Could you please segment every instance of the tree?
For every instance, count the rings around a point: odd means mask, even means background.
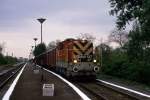
[[[102,43],[98,45],[95,49],[95,56],[97,60],[97,61],[102,67],[104,65],[105,67],[108,62],[109,62],[112,49],[112,48],[107,45],[108,44]],[[102,66],[102,64],[103,64],[103,65]]]
[[[7,61],[4,56],[0,53],[0,65],[8,64],[7,63]]]
[[[116,21],[118,29],[125,28],[126,24],[132,21],[132,22],[135,21],[139,21],[140,26],[142,27],[142,31],[143,31],[142,33],[145,37],[145,38],[150,39],[146,36],[150,36],[149,34],[150,30],[149,25],[150,27],[150,11],[149,13],[150,9],[150,0],[109,0],[111,8],[112,8],[110,12],[110,14],[114,16],[115,14],[117,17],[117,23]]]
[[[5,60],[7,61],[7,64],[12,64],[17,62],[17,58],[15,57],[9,56],[5,56]]]
[[[3,50],[2,46],[0,44],[0,54],[2,54],[2,50]]]
[[[55,41],[51,41],[48,45],[47,48],[48,50],[52,49],[56,47],[56,42]]]
[[[150,0],[109,0],[110,4],[112,8],[110,12],[111,15],[116,15],[117,17],[117,25],[118,29],[124,28],[126,24],[132,21],[134,22],[134,25],[132,30],[130,31],[129,36],[130,41],[126,44],[127,46],[128,52],[129,58],[130,56],[132,60],[133,58],[138,59],[140,59],[138,60],[144,59],[146,55],[149,55],[150,39],[150,27],[149,29],[150,23],[150,5]]]
[[[81,33],[79,34],[81,35],[77,36],[77,39],[86,40],[93,42],[94,42],[94,41],[96,38],[90,34],[88,33]]]
[[[35,48],[33,52],[34,56],[37,56],[41,54],[46,51],[46,45],[43,43],[39,44],[35,47]]]
[[[144,52],[148,46],[147,46],[145,42],[147,41],[143,42],[142,37],[142,32],[140,24],[137,22],[135,22],[132,29],[129,33],[129,41],[127,45],[127,49],[128,55],[131,61],[132,60],[140,60],[141,61],[144,57]]]
[[[55,48],[61,41],[59,40],[55,40],[57,41],[52,41],[48,44],[47,48],[48,50],[51,49]]]
[[[150,74],[150,30],[149,26],[150,28],[150,0],[109,0],[111,7],[112,8],[110,12],[111,15],[116,15],[117,19],[116,23],[117,25],[118,30],[121,30],[126,28],[126,24],[130,23],[131,22],[133,23],[133,27],[130,31],[128,37],[128,41],[126,42],[125,43],[123,47],[124,48],[128,51],[119,53],[120,52],[119,48],[113,50],[111,57],[111,61],[110,66],[109,64],[105,70],[105,71],[107,74],[112,75],[119,77],[136,81],[148,84],[150,84],[150,78],[148,77]]]
[[[120,45],[121,49],[122,48],[124,44],[128,41],[128,33],[126,31],[122,30],[116,30],[118,29],[114,30],[113,30],[109,36],[108,35],[109,42],[114,42]]]
[[[135,19],[139,20],[140,23],[143,23],[145,19],[144,20],[144,15],[143,17],[145,7],[143,6],[147,3],[145,2],[150,0],[109,0],[111,8],[112,8],[110,12],[111,15],[116,15],[117,17],[117,27],[120,29],[125,27],[125,25],[131,21],[135,20]]]
[[[1,43],[0,46],[0,54],[2,54],[2,52],[4,49],[4,47],[5,43]]]
[[[140,37],[139,37],[141,41],[140,42],[142,45],[143,46],[147,45],[148,47],[150,43],[150,27],[149,29],[150,23],[150,5],[149,7],[150,3],[150,0],[109,0],[111,7],[112,8],[110,12],[111,15],[116,15],[117,17],[117,23],[116,21],[118,29],[124,28],[126,25],[128,23],[132,21],[133,22],[138,22],[140,27],[141,32],[140,33]],[[132,34],[132,35],[133,36],[135,34]],[[136,32],[132,32],[134,33]]]
[[[4,48],[4,43],[1,43],[0,46],[0,65],[6,64],[7,62],[3,54],[2,53],[2,52]]]

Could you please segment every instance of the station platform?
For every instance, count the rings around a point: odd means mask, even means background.
[[[27,63],[14,89],[10,97],[10,100],[82,100],[82,98],[67,84],[57,77],[50,73],[44,70],[43,69],[43,73],[44,81],[41,81],[42,70],[40,69],[42,68],[36,67],[32,64],[31,63]],[[54,84],[54,96],[43,96],[43,84]],[[39,71],[39,73],[34,73],[34,69],[38,69]]]

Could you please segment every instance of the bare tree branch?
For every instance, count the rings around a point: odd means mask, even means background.
[[[78,38],[76,39],[87,40],[92,42],[96,41],[94,40],[97,38],[92,35],[88,33],[80,33],[80,35],[76,37]]]
[[[114,29],[108,37],[109,41],[110,42],[114,42],[120,45],[120,47],[124,47],[123,46],[128,40],[128,33],[127,32],[123,30],[119,30],[115,29],[115,31]]]
[[[47,48],[48,50],[51,49],[55,48],[61,41],[59,40],[55,40],[57,41],[52,41],[48,44]]]

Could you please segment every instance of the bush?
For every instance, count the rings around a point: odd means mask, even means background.
[[[128,58],[126,54],[118,55],[116,53],[111,55],[111,60],[104,59],[108,61],[103,61],[102,72],[102,73],[113,76],[126,79],[139,82],[149,85],[150,85],[150,77],[149,79],[150,73],[150,63],[149,63],[142,61],[136,60],[132,61],[132,62],[128,60]]]
[[[12,64],[17,62],[17,58],[15,58],[10,56],[6,56],[5,59],[7,60],[7,64]]]
[[[150,77],[149,79],[150,73],[150,64],[146,64],[142,62],[134,62],[122,61],[118,61],[120,62],[115,62],[111,63],[111,65],[103,67],[102,72],[105,74],[112,75],[110,76],[115,76],[117,77],[126,79],[139,82],[149,85],[150,85]]]
[[[8,64],[7,63],[7,62],[4,56],[0,53],[0,65]]]
[[[17,62],[17,58],[16,58],[9,56],[3,56],[1,53],[0,56],[0,65],[13,64]]]
[[[150,77],[149,79],[150,73],[150,64],[145,64],[141,65],[141,69],[140,67],[138,78],[139,77],[138,81],[144,83],[145,83],[150,85]]]

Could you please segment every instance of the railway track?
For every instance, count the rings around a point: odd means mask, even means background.
[[[8,70],[2,71],[0,74],[0,90],[4,87],[11,78],[23,67],[21,66],[25,63],[22,63],[15,66],[15,67]]]
[[[107,84],[103,83],[98,80],[92,81],[90,79],[90,82],[86,80],[85,81],[81,80],[79,81],[81,82],[72,80],[70,81],[75,85],[90,98],[92,99],[90,100],[149,100],[149,98],[143,97],[137,94],[134,94],[128,91],[120,89],[114,86],[111,86]]]
[[[137,98],[133,97],[132,96],[125,93],[121,92],[120,91],[106,86],[97,81],[93,82],[84,82],[86,83],[82,82],[83,83],[79,82],[75,82],[75,85],[83,91],[86,92],[87,96],[88,96],[93,100],[138,100]]]

